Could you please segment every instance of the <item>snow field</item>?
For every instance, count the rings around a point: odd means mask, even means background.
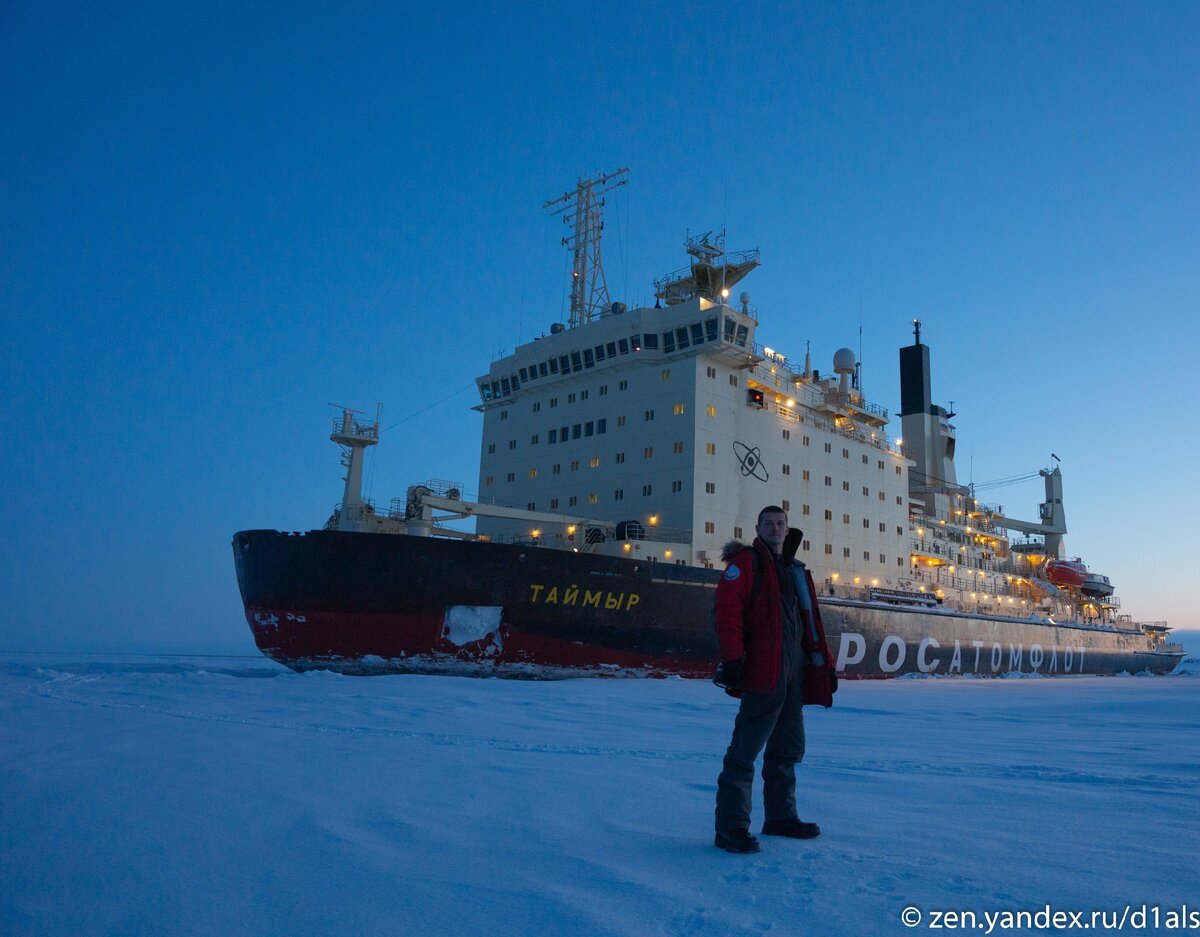
[[[843,683],[834,710],[806,709],[809,752],[799,770],[801,816],[819,822],[825,834],[811,843],[765,838],[759,856],[730,856],[712,847],[712,798],[736,703],[702,680],[503,681],[433,676],[345,677],[327,673],[294,674],[258,658],[105,658],[10,655],[0,658],[0,929],[4,935],[175,934],[876,934],[929,932],[900,924],[902,908],[972,910],[1119,909],[1126,904],[1200,907],[1196,854],[1200,825],[1200,680],[1189,678],[938,679]]]

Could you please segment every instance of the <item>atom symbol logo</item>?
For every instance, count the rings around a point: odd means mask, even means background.
[[[751,448],[740,442],[733,442],[733,448],[741,466],[741,472],[744,477],[752,476],[763,482],[768,482],[769,475],[762,463],[760,449],[756,447]]]

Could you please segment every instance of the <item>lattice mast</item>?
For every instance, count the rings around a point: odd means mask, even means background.
[[[601,259],[601,240],[603,228],[602,211],[606,200],[598,196],[628,183],[628,167],[592,179],[578,180],[576,189],[546,203],[544,207],[551,215],[562,215],[564,224],[573,225],[572,233],[562,238],[562,244],[572,251],[571,293],[569,326],[573,328],[606,313],[609,308],[610,300]]]

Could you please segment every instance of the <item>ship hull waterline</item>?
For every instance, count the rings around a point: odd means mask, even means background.
[[[267,656],[295,670],[326,669],[355,674],[418,672],[541,678],[590,675],[709,677],[717,654],[712,621],[713,594],[721,571],[533,547],[401,535],[315,531],[302,534],[253,529],[233,536],[235,565],[248,623],[258,648]],[[945,675],[1170,673],[1182,655],[1156,650],[1142,632],[822,596],[822,618],[841,675],[852,678],[876,678],[923,674]]]

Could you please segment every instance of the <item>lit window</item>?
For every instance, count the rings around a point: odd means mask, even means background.
[[[592,457],[589,462],[590,468],[597,468],[600,463],[599,457]]]
[[[706,412],[709,417],[716,417],[716,409],[715,405],[709,404],[706,408]]]
[[[674,406],[674,415],[680,415],[684,414],[685,410],[685,405],[682,403],[676,403]]]

